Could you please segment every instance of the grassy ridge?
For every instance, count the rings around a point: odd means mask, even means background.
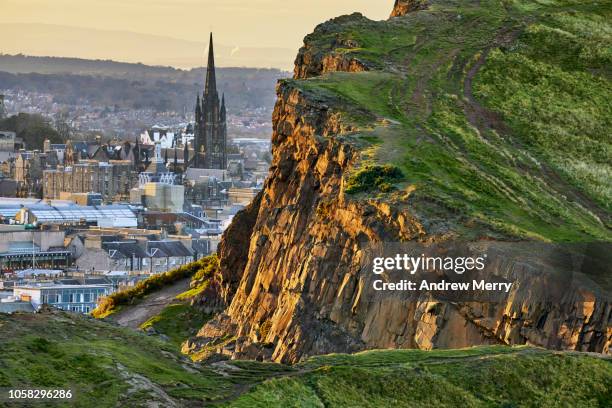
[[[359,167],[346,177],[353,180],[367,166],[396,165],[406,177],[394,183],[400,192],[386,187],[361,193],[366,197],[376,196],[408,204],[435,225],[444,225],[469,238],[481,236],[533,238],[550,241],[609,240],[612,236],[610,228],[612,137],[609,131],[612,119],[611,55],[612,51],[612,2],[540,1],[446,1],[435,1],[430,10],[385,22],[374,22],[358,16],[343,17],[334,22],[334,30],[320,30],[306,38],[313,47],[327,52],[340,53],[367,62],[374,70],[362,73],[334,73],[306,80],[288,80],[289,85],[331,101],[342,112],[344,120],[358,125],[361,131],[348,136],[362,151]],[[337,44],[354,44],[355,48],[335,48]]]
[[[523,406],[553,407],[558,406],[604,407],[612,398],[612,390],[609,384],[612,377],[612,364],[608,361],[554,353],[528,348],[480,347],[471,349],[427,352],[411,350],[374,351],[350,355],[334,355],[311,358],[302,365],[312,370],[301,376],[268,381],[232,403],[231,407],[327,407],[370,407],[393,406],[403,407],[432,406],[502,407]]]
[[[61,312],[46,312],[37,314],[0,315],[0,342],[4,345],[0,358],[0,388],[61,388],[74,390],[75,399],[59,406],[84,407],[147,406],[156,401],[161,406],[201,406],[206,403],[234,407],[305,407],[456,406],[460,403],[470,407],[501,406],[565,406],[604,407],[612,398],[612,362],[579,354],[558,353],[525,347],[513,348],[501,346],[442,351],[394,350],[364,352],[353,355],[334,355],[313,357],[294,367],[248,361],[228,361],[224,370],[192,363],[177,353],[173,344],[97,320]],[[0,399],[0,407],[14,406]]]

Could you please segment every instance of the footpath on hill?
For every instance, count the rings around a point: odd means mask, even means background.
[[[144,323],[154,316],[158,315],[165,307],[177,301],[175,297],[189,289],[190,278],[186,278],[178,281],[173,284],[163,288],[145,297],[136,304],[127,306],[108,317],[107,320],[114,322],[124,327],[128,327],[133,329],[137,329]]]

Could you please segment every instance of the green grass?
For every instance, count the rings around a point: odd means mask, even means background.
[[[576,17],[568,13],[560,13],[540,23],[530,26],[511,51],[496,50],[492,52],[476,86],[476,93],[488,106],[501,113],[523,141],[534,148],[572,182],[583,189],[609,212],[612,208],[612,134],[610,130],[612,123],[612,88],[605,67],[612,67],[612,27],[601,20],[601,16],[593,15],[591,19],[584,15]],[[598,29],[602,32],[597,36],[593,35]]]
[[[271,380],[259,385],[229,405],[233,407],[324,407],[370,407],[391,406],[406,407],[429,406],[505,407],[522,406],[545,407],[567,406],[604,407],[612,399],[612,365],[611,361],[576,355],[561,354],[525,347],[515,348],[496,346],[457,350],[435,351],[403,350],[372,351],[350,355],[332,355],[311,358],[301,365],[306,371],[303,375]]]
[[[139,327],[144,330],[150,328],[154,329],[156,333],[164,335],[168,337],[171,344],[180,349],[182,343],[190,337],[194,336],[198,331],[210,317],[197,308],[185,303],[177,303],[166,306],[158,315],[151,318]]]
[[[194,364],[176,352],[175,345],[94,319],[62,312],[45,312],[37,314],[0,315],[0,341],[4,347],[0,359],[0,388],[64,388],[74,390],[75,400],[61,406],[82,407],[149,406],[152,401],[161,401],[153,389],[160,389],[179,406],[201,406],[205,403],[233,407],[306,407],[453,406],[462,405],[478,407],[501,406],[569,406],[602,407],[612,399],[612,365],[611,361],[574,353],[559,353],[526,347],[487,346],[458,350],[391,350],[369,351],[351,355],[338,354],[313,357],[293,367],[278,364],[249,361],[231,361],[223,374],[206,365]],[[136,388],[135,379],[146,386]],[[11,406],[1,400],[0,406]]]
[[[340,112],[342,119],[359,131],[343,136],[361,152],[360,159],[346,175],[348,192],[359,193],[353,199],[386,199],[407,205],[434,229],[439,225],[469,239],[483,236],[534,239],[556,242],[606,240],[612,238],[610,219],[612,196],[612,133],[612,89],[610,85],[612,49],[612,2],[542,1],[437,1],[429,10],[389,21],[375,22],[355,15],[333,20],[326,30],[318,30],[305,39],[314,53],[342,53],[369,63],[371,72],[333,73],[310,79],[285,81],[285,85],[301,90],[305,97],[324,100]],[[376,189],[351,188],[364,169],[386,165],[396,166],[405,176],[389,184],[395,188]],[[471,68],[486,51],[486,61],[473,78],[472,95],[468,93],[466,82]],[[354,44],[354,49],[342,46],[347,43]]]
[[[233,391],[233,385],[208,368],[195,366],[189,370],[185,369],[185,363],[170,345],[138,333],[84,317],[55,312],[30,315],[0,316],[0,339],[4,350],[0,358],[0,387],[21,388],[71,388],[76,396],[71,407],[91,407],[93,402],[100,407],[117,406],[119,402],[131,395],[130,385],[123,375],[130,377],[140,375],[158,385],[174,398],[199,401],[225,397]],[[140,406],[133,399],[130,406]]]

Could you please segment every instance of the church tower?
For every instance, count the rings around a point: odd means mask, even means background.
[[[191,166],[197,168],[222,169],[227,169],[227,133],[225,99],[223,95],[221,102],[217,91],[213,41],[213,37],[211,32],[205,83],[205,87],[201,98],[197,95],[195,111],[194,144],[195,155]]]

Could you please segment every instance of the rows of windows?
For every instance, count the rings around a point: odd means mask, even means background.
[[[105,291],[101,290],[86,292],[79,292],[72,290],[74,291],[44,293],[42,296],[42,303],[46,304],[67,303],[93,303],[97,302],[98,298],[105,295]]]
[[[89,313],[94,307],[91,305],[58,305],[57,307],[60,309],[73,312],[84,313]]]

